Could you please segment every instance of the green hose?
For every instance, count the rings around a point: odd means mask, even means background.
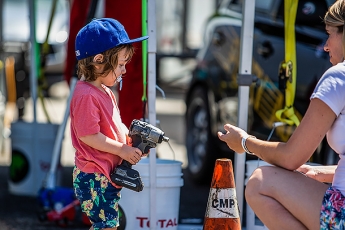
[[[57,2],[57,0],[53,0],[52,7],[48,25],[47,34],[44,42],[42,45],[42,50],[40,53],[39,51],[39,47],[36,49],[38,52],[36,53],[37,57],[37,70],[39,83],[38,90],[38,96],[42,104],[42,107],[45,115],[47,119],[48,123],[51,123],[49,115],[45,105],[44,98],[43,90],[48,87],[47,86],[47,80],[46,82],[44,67],[45,69],[46,62],[45,58],[49,52],[49,46],[48,41],[51,29],[53,18],[55,14]],[[37,43],[36,41],[36,45],[38,45]]]
[[[144,40],[142,43],[142,54],[143,64],[142,68],[143,74],[143,93],[142,100],[144,104],[144,112],[143,117],[145,117],[145,111],[147,99],[147,45],[148,40]],[[142,0],[142,35],[145,36],[147,35],[147,0]]]

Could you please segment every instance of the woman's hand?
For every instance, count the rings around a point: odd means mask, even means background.
[[[303,164],[297,169],[295,170],[302,173],[308,177],[324,183],[332,183],[335,172],[335,171],[337,167],[336,165],[313,165]]]
[[[314,167],[310,165],[305,164],[301,165],[298,169],[295,170],[301,173],[310,178],[312,178],[316,180],[316,177],[318,173],[318,171],[314,170]]]
[[[246,151],[242,148],[241,141],[243,136],[244,137],[248,135],[247,132],[246,132],[240,128],[237,127],[229,124],[225,124],[227,125],[224,125],[224,128],[226,132],[224,135],[222,132],[218,132],[218,135],[219,139],[227,143],[228,147],[234,151],[238,153],[242,153]]]

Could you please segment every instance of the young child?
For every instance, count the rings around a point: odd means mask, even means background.
[[[134,165],[141,159],[142,153],[140,149],[131,146],[131,140],[128,136],[128,130],[122,122],[114,94],[109,88],[122,80],[122,76],[126,73],[125,67],[135,52],[132,43],[146,40],[148,36],[133,39],[129,38],[122,24],[112,18],[103,18],[93,20],[78,32],[75,43],[78,62],[78,81],[74,91],[70,106],[71,132],[72,143],[75,149],[75,166],[73,172],[73,184],[76,197],[80,200],[82,211],[86,213],[93,226],[89,229],[115,229],[119,226],[118,207],[121,187],[111,181],[110,175],[123,159]]]

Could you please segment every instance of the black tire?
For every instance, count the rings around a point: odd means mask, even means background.
[[[64,218],[57,220],[56,219],[56,224],[60,227],[64,228],[68,226],[68,221],[67,217],[64,217]]]
[[[43,210],[41,210],[37,212],[37,216],[40,222],[41,221],[42,222],[47,221],[47,211]]]
[[[190,98],[187,102],[186,121],[186,145],[188,160],[188,174],[191,180],[197,184],[205,185],[210,183],[212,177],[215,160],[217,156],[216,155],[219,151],[214,137],[211,132],[211,127],[210,107],[207,94],[207,90],[202,87],[196,87],[191,94]]]

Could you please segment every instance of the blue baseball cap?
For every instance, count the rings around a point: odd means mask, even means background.
[[[148,39],[148,36],[145,36],[134,39],[130,39],[124,27],[121,23],[114,19],[110,18],[102,18],[100,19],[94,19],[79,31],[76,37],[75,44],[75,48],[76,58],[79,60],[98,54],[122,44],[128,44],[141,41]]]

